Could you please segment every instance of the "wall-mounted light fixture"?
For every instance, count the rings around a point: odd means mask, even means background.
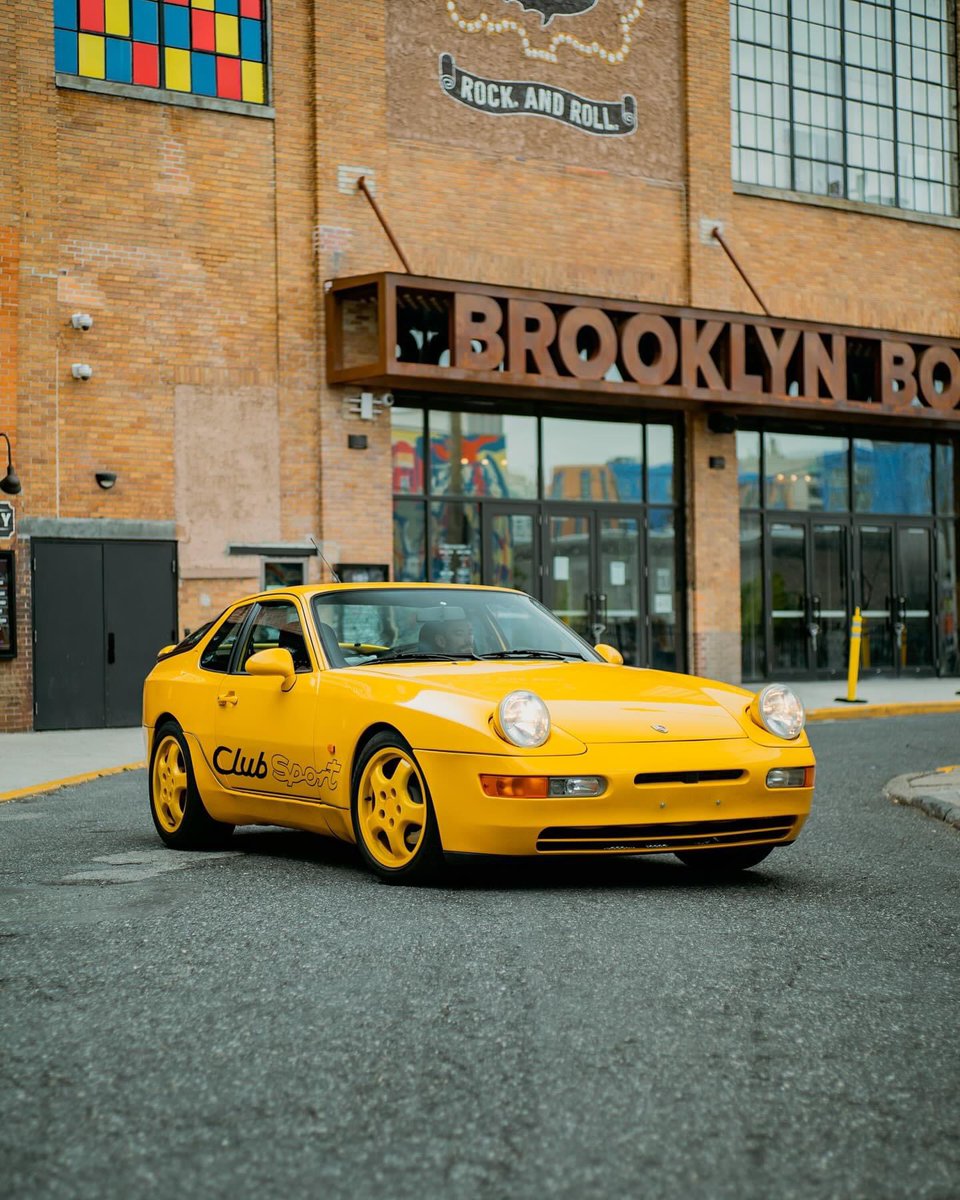
[[[11,444],[7,434],[0,430],[0,437],[6,441],[7,451],[7,467],[5,476],[0,481],[0,491],[9,495],[15,495],[20,493],[22,489],[19,478],[13,466]]]
[[[388,392],[376,393],[364,391],[358,397],[344,398],[344,411],[346,415],[358,416],[362,420],[373,421],[382,409],[392,407],[394,403],[394,396]]]
[[[93,324],[93,318],[89,313],[77,312],[71,315],[71,324],[74,329],[85,331],[89,330]]]
[[[113,488],[117,480],[117,473],[110,471],[97,471],[95,474],[96,481],[99,487],[104,490],[109,490]]]
[[[83,363],[73,363],[71,367],[71,373],[73,378],[77,380],[84,381],[89,380],[93,374],[93,369],[89,364]]]

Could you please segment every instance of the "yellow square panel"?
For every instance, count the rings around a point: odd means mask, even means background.
[[[240,50],[239,43],[239,19],[231,14],[216,13],[216,49],[219,54],[239,55]]]
[[[215,10],[215,0],[192,0],[192,7],[194,8],[211,11]]]
[[[78,37],[78,69],[81,76],[100,79],[105,79],[105,38],[95,35],[80,33]]]
[[[261,63],[244,60],[242,64],[242,100],[256,103],[264,103],[264,78],[263,67]]]
[[[165,48],[165,65],[166,85],[167,89],[189,92],[191,88],[190,51],[181,49]]]
[[[105,30],[107,34],[117,35],[126,37],[130,36],[130,0],[105,0]]]

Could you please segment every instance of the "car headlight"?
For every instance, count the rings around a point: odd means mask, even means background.
[[[805,714],[802,703],[792,690],[781,684],[770,684],[759,693],[750,706],[751,715],[755,721],[773,735],[788,740],[796,740],[804,730]]]
[[[500,703],[497,710],[496,723],[498,731],[505,739],[518,746],[525,747],[538,747],[544,744],[549,736],[551,725],[549,712],[544,701],[534,693],[519,689],[507,695]]]

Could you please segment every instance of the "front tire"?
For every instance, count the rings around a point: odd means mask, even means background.
[[[214,820],[205,808],[195,781],[189,749],[184,734],[177,724],[167,721],[156,731],[150,765],[149,784],[151,814],[159,836],[168,847],[180,850],[206,850],[220,847],[229,839],[234,827]]]
[[[383,880],[392,883],[418,885],[435,881],[442,871],[443,850],[429,789],[412,749],[400,735],[394,732],[381,732],[369,741],[358,758],[352,782],[352,821],[356,840],[363,863]]]
[[[759,845],[724,849],[712,849],[697,851],[676,852],[676,857],[699,875],[709,878],[720,878],[738,873],[756,865],[768,857],[775,847]]]

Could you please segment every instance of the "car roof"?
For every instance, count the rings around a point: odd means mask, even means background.
[[[435,590],[469,592],[495,592],[509,594],[526,595],[519,590],[488,585],[411,582],[386,582],[382,581],[347,583],[330,582],[318,583],[277,588],[250,594],[230,602],[227,607],[232,608],[239,604],[292,596],[298,596],[306,600],[317,595],[328,595],[351,591]]]

